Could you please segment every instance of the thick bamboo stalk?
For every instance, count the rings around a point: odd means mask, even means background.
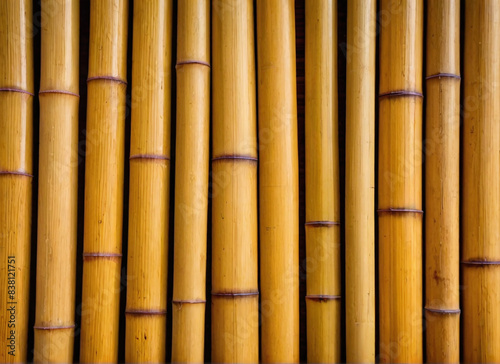
[[[39,98],[40,102],[38,221],[35,335],[34,362],[71,362],[73,357],[76,263],[77,221],[78,145],[79,69],[79,1],[42,0],[41,63],[41,72]]]
[[[259,147],[260,251],[261,323],[262,362],[284,362],[291,363],[299,361],[299,311],[298,240],[298,163],[296,85],[294,0],[257,0],[258,99],[259,115]]]
[[[128,1],[124,0],[91,1],[90,22],[88,90],[86,137],[87,141],[85,184],[85,199],[82,308],[80,361],[84,363],[99,362],[118,362],[118,342],[121,271],[121,263],[123,200],[124,156],[125,107],[126,88]]]
[[[423,0],[381,0],[381,13],[388,14],[388,22],[381,28],[380,37],[379,142],[379,199],[378,203],[379,231],[379,282],[380,358],[382,362],[422,362],[422,214],[422,46],[423,24]]]
[[[0,296],[0,335],[1,339],[0,362],[25,362],[27,353],[29,306],[30,253],[31,230],[32,168],[32,124],[33,86],[33,50],[31,29],[32,17],[32,0],[10,0],[0,2],[0,164]]]
[[[306,154],[306,265],[307,353],[308,362],[315,363],[340,362],[340,315],[341,311],[340,248],[340,222],[339,165],[337,121],[337,7],[336,0],[310,0],[306,2],[305,14],[306,38],[305,42],[306,110],[305,140]]]
[[[346,219],[346,355],[347,362],[356,363],[375,363],[375,355],[375,213],[374,195],[375,177],[375,111],[376,17],[376,0],[353,0],[348,2],[347,33],[347,67],[346,71],[347,85],[346,108],[346,185],[345,205]]]
[[[167,0],[134,1],[133,26],[132,94],[132,112],[130,164],[129,225],[127,273],[128,279],[127,287],[125,357],[126,362],[165,362],[167,287],[168,237],[169,182],[170,168],[170,110],[172,1]]]
[[[174,276],[173,301],[172,363],[202,363],[204,359],[204,339],[205,331],[207,230],[209,163],[210,107],[210,4],[209,0],[185,0],[178,3],[177,18],[177,64],[176,68],[177,80],[176,169],[176,179],[174,235]]]
[[[212,363],[257,363],[259,359],[258,235],[257,192],[257,136],[253,4],[252,0],[243,0],[232,3],[230,9],[213,8],[213,44],[213,95],[212,228]]]
[[[462,253],[463,281],[464,361],[472,363],[500,363],[500,272],[500,108],[500,2],[493,0],[471,0],[466,2],[465,15],[464,116],[463,189],[462,202],[463,249]]]
[[[426,307],[426,347],[427,361],[433,363],[459,363],[460,346],[459,257],[459,158],[460,136],[460,0],[428,1],[427,15],[426,112],[426,179],[425,183],[426,197]]]

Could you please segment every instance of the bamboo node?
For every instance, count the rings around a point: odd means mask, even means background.
[[[402,97],[416,97],[423,98],[423,94],[419,92],[407,90],[400,90],[396,91],[392,91],[380,94],[379,93],[379,98],[383,98]]]
[[[126,309],[125,312],[126,315],[148,316],[151,315],[166,315],[167,311],[165,310],[140,310],[130,309]]]
[[[97,80],[103,80],[115,82],[127,85],[127,81],[122,79],[118,77],[110,76],[102,75],[104,76],[96,76],[88,77],[87,79],[87,83]]]
[[[456,74],[448,73],[438,73],[436,74],[430,75],[426,77],[426,81],[427,80],[435,78],[451,78],[461,80],[461,76]]]
[[[15,175],[24,176],[29,178],[33,178],[33,175],[23,171],[0,171],[0,175]]]
[[[34,96],[34,94],[26,90],[10,87],[2,87],[1,89],[0,87],[0,91],[7,92],[14,92],[27,94],[33,96]]]
[[[377,212],[378,214],[387,213],[413,213],[422,214],[425,212],[424,211],[419,209],[399,208],[387,208],[385,209],[378,209]]]
[[[257,162],[258,160],[258,158],[250,156],[240,155],[223,155],[221,156],[213,157],[212,162],[218,161],[229,160],[244,160],[248,161]]]
[[[476,259],[473,259],[461,262],[462,264],[467,266],[467,265],[479,267],[483,266],[500,265],[500,261],[490,261],[485,259],[483,260]]]
[[[342,296],[338,295],[306,295],[305,298],[307,300],[315,301],[319,301],[324,302],[334,300],[340,300]]]
[[[425,307],[424,309],[429,312],[431,313],[442,314],[449,314],[447,315],[456,314],[460,314],[462,310],[458,309],[442,309]]]
[[[178,305],[187,304],[205,304],[206,302],[206,300],[172,300],[172,304],[180,304]]]
[[[35,325],[33,328],[36,330],[59,330],[70,329],[74,329],[75,327],[74,323],[73,325],[55,326],[43,326]]]
[[[40,95],[45,94],[61,94],[73,96],[80,98],[80,95],[69,91],[63,90],[40,90],[38,94]]]
[[[305,223],[305,226],[314,227],[322,227],[339,226],[341,222],[337,221],[310,221]]]
[[[183,61],[178,61],[175,67],[176,69],[180,66],[194,64],[205,66],[211,68],[211,65],[208,63],[203,61],[197,60],[181,60]]]
[[[212,296],[221,297],[230,297],[234,298],[238,297],[255,296],[259,296],[259,291],[249,291],[247,292],[212,292],[211,294]]]
[[[165,160],[170,161],[170,157],[169,157],[165,155],[144,154],[135,154],[137,155],[132,155],[128,158],[131,160],[136,159],[148,159]]]
[[[97,252],[93,252],[95,253],[89,252],[91,253],[85,253],[84,251],[83,256],[83,260],[102,258],[107,259],[114,259],[116,258],[118,260],[122,258],[122,254],[120,253],[107,253],[101,252],[103,253]]]

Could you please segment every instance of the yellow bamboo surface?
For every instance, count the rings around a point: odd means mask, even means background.
[[[213,79],[212,96],[213,100],[212,225],[212,362],[219,363],[257,363],[259,358],[258,225],[257,202],[257,139],[253,4],[252,0],[242,0],[231,4],[230,9],[221,9],[214,6],[212,11]]]
[[[433,363],[458,363],[460,359],[459,245],[459,163],[460,129],[460,0],[428,1],[427,13],[426,114],[426,178],[425,182],[426,200],[426,301],[426,349],[427,361]]]
[[[32,20],[32,0],[9,0],[0,2],[0,178],[0,296],[0,335],[1,339],[0,362],[25,362],[27,354],[29,303],[32,178],[33,169],[32,162],[32,125],[33,83],[33,58],[31,26]]]
[[[423,357],[422,338],[422,193],[422,47],[423,25],[423,0],[382,0],[380,11],[388,15],[388,20],[381,29],[380,36],[379,139],[379,194],[378,206],[379,228],[379,314],[380,359],[383,362],[403,362],[407,363],[422,362]]]
[[[346,275],[346,361],[353,363],[375,363],[375,276],[375,207],[374,203],[375,185],[375,117],[376,9],[376,0],[354,0],[348,2],[347,34],[346,131],[346,190],[345,201],[346,223]]]
[[[500,114],[499,92],[500,76],[500,2],[493,0],[472,0],[465,3],[465,50],[464,79],[464,131],[462,215],[463,243],[462,257],[463,277],[463,309],[464,361],[471,363],[500,363],[500,263]]]
[[[210,103],[210,2],[206,0],[186,0],[178,2],[177,19],[177,64],[176,69],[177,81],[176,167],[174,233],[174,264],[172,358],[173,363],[204,363],[205,309],[206,295],[205,290],[206,278],[209,159]]]
[[[134,2],[133,25],[132,92],[132,112],[130,164],[129,221],[128,255],[125,350],[125,360],[130,363],[141,362],[165,362],[167,287],[168,235],[169,180],[170,170],[170,109],[172,0],[145,0]]]
[[[295,46],[295,25],[294,0],[257,0],[257,33],[259,132],[259,200],[261,314],[261,361],[266,362],[284,362],[291,363],[299,361],[299,335],[298,208],[298,166]]]
[[[315,363],[340,362],[340,315],[341,311],[340,250],[340,211],[337,97],[337,0],[310,0],[305,3],[306,22],[305,39],[306,114],[305,129],[306,165],[306,267],[307,355],[308,362]]]
[[[124,163],[125,102],[126,88],[128,1],[124,0],[91,1],[90,24],[88,90],[86,137],[85,210],[84,223],[83,280],[80,361],[84,363],[99,362],[109,363],[118,361],[118,345],[121,267]]]
[[[76,265],[77,221],[78,144],[79,68],[79,1],[44,0],[40,3],[42,8],[41,51],[41,72],[39,98],[40,106],[38,205],[38,233],[37,256],[35,335],[34,362],[71,362],[73,358]]]

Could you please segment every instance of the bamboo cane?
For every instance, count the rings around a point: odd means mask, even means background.
[[[380,354],[382,362],[422,362],[422,213],[422,158],[421,154],[422,132],[422,62],[423,0],[381,0],[381,13],[388,15],[387,22],[383,24],[380,32],[379,161],[379,284]]]
[[[169,171],[170,167],[170,93],[172,0],[145,0],[134,2],[133,29],[132,100],[132,113],[130,163],[129,223],[126,319],[125,356],[126,362],[161,362],[165,361],[168,242]]]
[[[346,353],[347,362],[356,363],[375,363],[375,214],[374,194],[375,172],[375,102],[376,4],[376,0],[354,0],[348,2],[347,19],[347,67],[346,71],[347,85],[346,110],[346,191],[345,201],[346,223]]]
[[[298,231],[298,164],[295,49],[295,37],[294,0],[257,0],[258,97],[259,107],[259,148],[260,250],[261,316],[262,362],[286,362],[291,363],[299,361],[299,328]]]
[[[460,329],[459,286],[459,161],[460,127],[460,6],[459,0],[428,1],[427,16],[427,44],[426,83],[427,87],[426,122],[426,221],[426,345],[427,361],[433,363],[458,363],[460,359],[459,339]]]
[[[82,308],[80,361],[84,363],[99,362],[118,362],[118,345],[122,228],[124,161],[124,145],[127,50],[128,1],[124,0],[91,1],[90,27],[87,120],[86,132],[87,142],[85,185],[85,199]]]
[[[38,222],[35,335],[34,362],[72,362],[73,355],[76,264],[77,214],[78,152],[79,64],[79,1],[42,0],[41,61],[41,72],[39,98],[40,102]]]
[[[217,8],[217,2],[212,2],[213,8],[213,125],[212,194],[212,345],[212,363],[255,363],[259,362],[258,278],[257,147],[256,100],[253,18],[253,0],[233,2],[229,8]]]
[[[185,0],[178,3],[177,20],[177,102],[176,151],[177,159],[175,176],[176,180],[174,236],[174,273],[173,306],[172,363],[188,362],[202,363],[204,359],[206,259],[207,249],[207,232],[210,112],[210,4],[208,0]]]
[[[500,362],[500,263],[500,126],[500,90],[500,2],[493,0],[471,0],[466,2],[465,14],[465,30],[464,107],[463,200],[462,220],[463,234],[463,281],[464,361],[472,363],[496,363]]]
[[[0,2],[0,78],[0,152],[0,296],[0,333],[2,340],[0,359],[1,363],[26,361],[28,333],[30,261],[32,180],[32,126],[33,84],[33,57],[31,28],[32,16],[32,0],[10,0]]]
[[[340,281],[339,166],[337,122],[337,56],[336,47],[337,39],[336,0],[310,0],[305,3],[306,27],[305,53],[306,101],[306,123],[305,127],[306,143],[306,265],[307,283],[306,299],[307,319],[307,354],[308,362],[315,363],[340,362],[340,333],[341,285]]]

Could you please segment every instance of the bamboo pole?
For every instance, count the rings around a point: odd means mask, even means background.
[[[130,163],[129,223],[126,317],[125,358],[126,362],[165,362],[167,287],[169,187],[170,157],[170,96],[172,0],[145,0],[134,2],[133,29],[132,94],[132,112]]]
[[[257,0],[258,99],[259,113],[259,142],[260,256],[261,318],[261,358],[263,362],[286,362],[291,363],[299,361],[299,339],[298,212],[298,162],[296,96],[295,41],[294,0]]]
[[[253,4],[252,0],[234,2],[229,10],[213,7],[213,38],[213,94],[212,228],[212,363],[257,363],[259,359],[258,233],[257,194],[257,139]]]
[[[425,217],[426,235],[426,345],[427,361],[433,363],[459,363],[460,357],[459,250],[459,158],[460,136],[460,0],[428,1],[427,13],[426,114],[426,178],[425,182],[426,200],[426,213]]]
[[[500,263],[500,126],[500,2],[493,0],[471,0],[466,2],[465,17],[464,113],[463,194],[462,224],[463,230],[463,281],[464,361],[472,363],[500,363]]]
[[[380,12],[388,15],[388,21],[382,26],[380,35],[379,154],[379,211],[379,280],[380,358],[382,362],[422,362],[422,214],[422,58],[423,0],[382,0]]]
[[[122,221],[123,213],[124,148],[127,48],[128,0],[106,0],[104,1],[92,1],[90,12],[89,69],[87,85],[88,91],[86,136],[87,142],[85,189],[82,313],[80,348],[80,361],[84,363],[99,362],[118,362],[118,341],[121,274]]]
[[[174,265],[172,359],[174,363],[189,362],[200,363],[204,361],[206,259],[207,249],[207,228],[209,160],[210,108],[210,4],[208,0],[185,0],[178,2],[177,19],[177,64],[176,68],[177,80],[176,173],[176,182],[174,228]]]
[[[346,225],[346,355],[347,362],[356,363],[375,363],[375,357],[375,213],[374,193],[375,179],[375,110],[376,18],[376,0],[354,0],[348,2],[347,19],[347,67],[346,71],[347,85],[346,108],[346,189],[345,203]]]
[[[35,334],[34,362],[71,362],[73,357],[76,263],[77,225],[78,142],[79,72],[79,1],[42,0],[41,61],[41,72],[39,98],[40,105],[38,213],[38,229]]]
[[[308,363],[328,363],[340,361],[340,321],[341,305],[340,296],[341,292],[340,271],[340,225],[339,165],[337,121],[337,54],[336,49],[337,39],[336,0],[310,0],[306,2],[305,15],[306,37],[305,41],[306,113],[305,135],[306,139],[306,256],[307,264],[306,268],[307,350]]]
[[[33,170],[32,161],[32,111],[34,87],[33,82],[33,51],[31,27],[32,19],[32,0],[10,0],[0,2],[0,78],[0,252],[0,296],[0,332],[1,338],[0,363],[25,362],[27,353],[29,306],[31,219],[32,177]]]

